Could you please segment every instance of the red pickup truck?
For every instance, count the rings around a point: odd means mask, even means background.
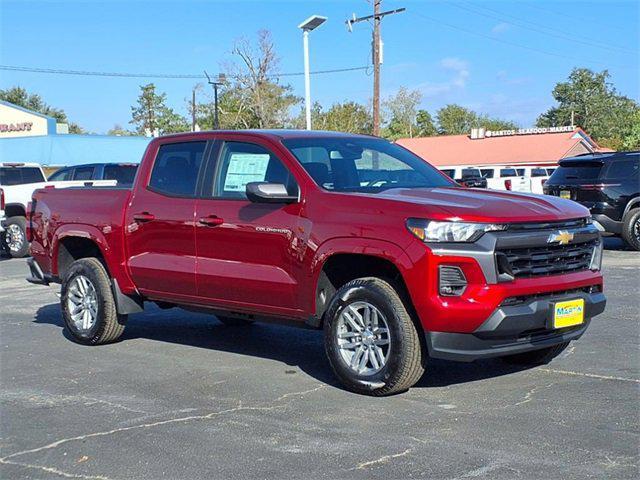
[[[142,311],[144,302],[214,313],[224,324],[241,325],[256,321],[280,320],[323,330],[327,356],[336,375],[350,390],[380,396],[408,389],[422,376],[429,357],[467,361],[497,356],[518,364],[546,363],[584,333],[592,317],[604,311],[601,238],[585,207],[561,198],[463,188],[405,148],[379,138],[330,132],[276,131],[224,131],[181,134],[154,139],[147,149],[131,189],[113,187],[45,189],[34,192],[29,214],[28,234],[32,243],[31,283],[62,282],[62,311],[67,329],[80,343],[97,344],[115,341],[122,333],[129,314]]]

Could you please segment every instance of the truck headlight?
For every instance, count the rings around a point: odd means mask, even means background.
[[[410,218],[406,223],[408,230],[421,240],[425,242],[473,242],[480,238],[485,232],[506,230],[507,225],[503,224],[473,223],[458,222],[438,221],[433,221],[424,219]]]

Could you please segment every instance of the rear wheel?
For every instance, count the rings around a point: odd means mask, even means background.
[[[622,236],[626,243],[632,248],[636,250],[640,250],[640,208],[634,208],[626,213],[623,219],[623,225]]]
[[[500,358],[507,363],[517,365],[540,365],[548,363],[554,358],[564,351],[569,344],[569,342],[563,343],[542,349],[506,356]]]
[[[325,350],[334,373],[347,388],[356,392],[376,396],[388,395],[406,390],[415,384],[424,373],[421,342],[418,331],[398,293],[390,284],[378,278],[362,278],[351,281],[338,290],[331,301],[324,318]]]
[[[20,216],[8,217],[5,225],[4,240],[6,248],[11,257],[16,258],[22,258],[28,254],[29,246],[26,236],[26,221],[25,217]]]
[[[85,258],[73,262],[66,273],[62,288],[61,300],[63,316],[66,328],[77,342],[92,345],[109,343],[115,341],[123,334],[127,315],[118,315],[108,275],[102,263],[97,258]]]

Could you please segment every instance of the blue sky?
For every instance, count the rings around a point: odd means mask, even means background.
[[[514,121],[524,127],[532,125],[537,115],[553,104],[551,89],[577,65],[599,70],[608,69],[619,92],[638,100],[640,96],[639,31],[640,1],[573,2],[569,1],[434,1],[384,0],[383,10],[406,6],[407,12],[389,17],[383,21],[384,60],[381,93],[391,95],[402,85],[423,92],[422,107],[432,112],[447,103],[458,103],[479,111]],[[357,25],[349,34],[343,22],[353,14],[366,15],[372,8],[367,0],[319,1],[112,1],[108,2],[84,1],[45,2],[0,0],[0,65],[97,71],[184,74],[219,71],[221,65],[231,60],[230,49],[238,37],[255,38],[256,31],[263,28],[271,30],[281,61],[280,72],[300,72],[303,68],[301,32],[295,27],[310,14],[326,15],[330,20],[310,36],[312,70],[365,66],[370,62],[371,30],[365,22]],[[197,80],[103,78],[0,71],[0,89],[18,85],[41,94],[47,103],[65,110],[70,118],[92,132],[103,133],[117,123],[126,126],[141,84],[152,81],[168,95],[169,105],[186,115],[186,100]],[[313,76],[312,98],[326,105],[343,100],[369,101],[373,79],[362,71]],[[303,97],[303,77],[284,78]]]

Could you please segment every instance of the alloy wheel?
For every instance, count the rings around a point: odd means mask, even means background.
[[[95,288],[91,281],[86,277],[82,275],[77,275],[71,282],[68,287],[67,300],[67,308],[72,321],[75,327],[79,332],[84,333],[90,331],[97,321],[98,307],[97,293]]]
[[[388,360],[391,346],[391,339],[386,319],[377,307],[366,301],[357,301],[346,306],[341,313],[337,320],[337,331],[336,340],[340,353],[340,357],[347,367],[359,375],[368,376],[376,374],[384,367]]]
[[[10,251],[15,252],[19,252],[23,247],[26,239],[23,231],[20,226],[15,224],[11,224],[6,227],[5,240],[6,244]]]

